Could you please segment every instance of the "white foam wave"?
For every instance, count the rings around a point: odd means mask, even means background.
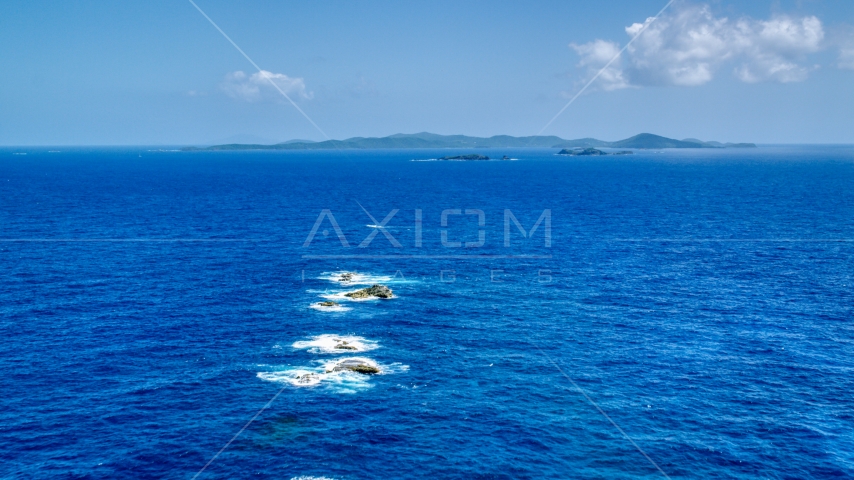
[[[325,334],[312,337],[310,340],[294,342],[292,346],[296,349],[308,349],[309,352],[317,354],[321,353],[328,354],[343,354],[355,352],[365,352],[379,348],[378,342],[358,336]]]
[[[388,283],[396,280],[394,276],[382,275],[377,275],[360,273],[343,271],[338,271],[334,272],[323,272],[319,278],[319,279],[347,285],[360,285],[362,284],[369,285],[381,283]],[[350,274],[350,278],[346,281],[342,281],[341,276],[345,274]]]
[[[332,392],[351,394],[360,392],[373,387],[370,381],[374,375],[369,375],[352,371],[345,368],[336,368],[347,362],[353,362],[373,367],[380,371],[375,375],[386,375],[404,372],[408,370],[408,366],[397,363],[385,366],[379,364],[371,359],[363,357],[348,357],[332,361],[318,362],[318,367],[296,367],[280,371],[268,372],[258,372],[256,377],[262,380],[278,383],[286,383],[296,387],[306,387],[329,388]]]
[[[331,306],[324,306],[319,303],[314,303],[310,305],[310,308],[321,311],[330,312],[343,312],[352,310],[352,308],[344,306],[339,305]]]
[[[391,374],[403,373],[409,371],[409,366],[398,362],[396,362],[391,364],[384,366],[380,374],[384,375]]]
[[[301,368],[297,368],[275,372],[258,372],[257,377],[263,380],[281,383],[288,383],[298,387],[308,387],[318,385],[326,376],[318,372]]]
[[[323,367],[312,370],[308,370],[304,368],[296,368],[277,372],[258,372],[257,377],[263,380],[278,383],[287,383],[295,387],[310,387],[327,388],[336,393],[345,393],[349,394],[356,393],[372,388],[370,381],[370,376],[350,371],[326,372]]]

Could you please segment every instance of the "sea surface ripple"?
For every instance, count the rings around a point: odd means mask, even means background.
[[[631,157],[559,158],[550,150],[525,149],[488,152],[520,159],[513,162],[411,162],[454,153],[445,151],[261,152],[150,152],[133,148],[40,150],[0,150],[0,478],[192,478],[280,389],[281,393],[199,478],[316,478],[343,479],[434,478],[662,478],[660,473],[591,402],[600,408],[671,478],[853,478],[854,465],[854,148],[802,146],[735,150],[637,151]],[[323,373],[344,356],[366,358],[387,371],[348,382],[303,387],[280,380],[291,369]],[[394,299],[348,303],[336,312],[310,307],[326,297],[367,286],[375,280],[394,289]],[[526,239],[511,220],[509,246],[504,245],[506,209],[528,232],[546,208],[550,210],[551,247],[544,244],[545,222]],[[329,335],[359,341],[361,351],[342,355],[327,352]],[[368,284],[342,285],[329,275],[357,271]],[[327,216],[310,240],[310,232],[324,210],[331,212],[348,248]]]

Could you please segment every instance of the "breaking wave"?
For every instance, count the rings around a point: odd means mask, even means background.
[[[307,349],[310,353],[319,354],[343,354],[357,352],[365,352],[379,348],[378,342],[358,336],[325,334],[315,336],[308,340],[294,342],[292,346],[296,349]]]
[[[334,393],[352,394],[367,390],[373,387],[371,380],[374,376],[406,372],[409,367],[398,363],[387,365],[382,365],[369,358],[361,357],[348,357],[330,361],[315,361],[316,367],[296,367],[274,372],[258,372],[256,377],[262,380],[278,383],[286,383],[295,387],[324,388]],[[372,373],[359,373],[368,371]],[[356,366],[361,367],[354,370]]]
[[[376,275],[342,271],[338,271],[336,272],[323,272],[319,278],[319,279],[347,285],[364,285],[383,283],[390,283],[396,281],[395,277],[386,275]],[[343,281],[341,280],[341,276],[345,274],[349,274],[349,280]],[[400,277],[397,278],[399,281]]]
[[[310,305],[310,308],[320,311],[331,312],[344,312],[352,310],[353,308],[340,305],[330,306],[323,306],[318,302]]]
[[[388,285],[417,283],[416,279],[408,280],[402,272],[396,271],[391,275],[371,274],[346,271],[335,271],[333,272],[325,272],[321,273],[318,279],[327,281],[344,286],[349,286],[364,285],[368,286],[377,284]],[[342,275],[346,275],[346,280],[342,280]]]

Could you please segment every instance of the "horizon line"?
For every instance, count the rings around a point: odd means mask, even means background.
[[[274,145],[291,141],[286,139],[285,141],[272,144],[261,144],[241,143],[219,144],[197,142],[193,143],[102,143],[80,144],[0,144],[0,149],[17,148],[49,148],[53,147],[66,148],[84,148],[88,147],[109,148],[154,147],[183,147],[229,145]],[[758,146],[768,147],[773,146],[854,146],[854,140],[847,142],[791,142],[787,143],[777,142],[726,142],[729,143],[753,143]],[[525,149],[547,149],[560,147],[531,147],[527,146],[507,147],[472,146],[450,147],[408,147],[380,148],[376,150],[399,150],[432,149],[479,148],[502,148]],[[348,150],[372,150],[365,148],[348,148]],[[387,138],[385,137],[349,137],[353,138]],[[650,150],[674,149],[672,148],[650,148]],[[312,141],[312,143],[320,143],[328,141]],[[675,148],[680,151],[685,148]],[[347,139],[330,141],[343,141]],[[624,147],[628,148],[639,148],[637,147]],[[482,138],[492,138],[490,137],[478,137]]]

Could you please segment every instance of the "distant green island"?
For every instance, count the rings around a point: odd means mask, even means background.
[[[572,149],[581,148],[624,148],[647,149],[682,148],[756,148],[754,143],[724,143],[713,141],[703,141],[691,138],[680,140],[644,133],[622,140],[611,142],[590,138],[566,140],[556,136],[538,136],[516,137],[505,135],[498,135],[487,138],[458,135],[441,135],[424,132],[415,134],[397,134],[381,138],[369,137],[355,137],[344,140],[330,140],[318,142],[295,140],[270,145],[248,144],[229,144],[204,147],[186,147],[181,150],[188,151],[234,150],[318,150],[341,149],[380,149],[455,148],[524,148],[528,147]]]
[[[489,160],[491,159],[487,156],[476,154],[466,154],[468,155],[451,156],[447,156],[438,158],[438,160],[464,160],[468,161],[485,160]]]
[[[564,149],[557,153],[560,155],[581,156],[592,156],[615,155],[629,155],[633,153],[632,151],[620,151],[608,153],[594,148],[576,148],[574,149]]]

